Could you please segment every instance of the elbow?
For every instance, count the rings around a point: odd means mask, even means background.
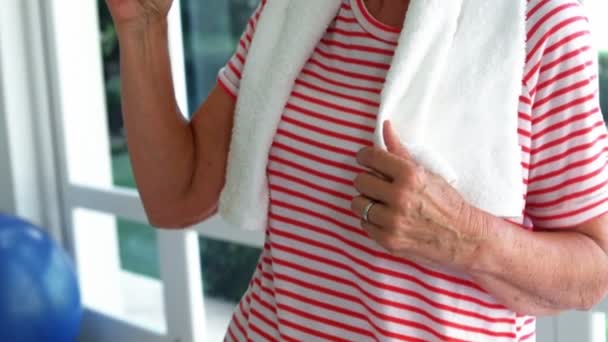
[[[596,304],[592,303],[586,303],[577,309],[577,311],[586,312],[587,312],[591,311]]]
[[[186,221],[179,217],[172,215],[163,214],[156,211],[146,211],[146,215],[148,220],[148,224],[153,227],[159,229],[164,229],[179,230],[188,228],[189,226]]]
[[[567,310],[558,309],[554,308],[547,308],[543,307],[541,308],[535,308],[520,310],[514,310],[512,311],[516,312],[521,315],[540,317],[551,317],[556,316]]]
[[[595,273],[594,277],[588,282],[589,286],[585,286],[578,292],[578,305],[575,309],[581,311],[590,311],[604,300],[608,293],[608,267],[605,267]]]
[[[544,307],[540,310],[527,313],[528,314],[536,316],[554,316],[568,310],[585,311],[592,311],[596,306],[602,302],[608,293],[608,285],[601,284],[595,289],[586,288],[585,290],[581,290],[577,295],[572,296],[569,300],[559,303],[559,301],[550,306]]]
[[[186,222],[188,221],[183,221],[179,219],[168,217],[162,217],[150,215],[147,215],[148,219],[148,224],[153,227],[158,229],[175,230],[180,230],[189,228],[192,225]]]
[[[591,311],[595,307],[602,302],[608,293],[608,284],[604,281],[598,288],[597,290],[589,291],[587,293],[581,294],[580,304],[577,310],[582,311]]]
[[[520,305],[516,307],[509,307],[512,311],[522,315],[541,317],[546,317],[555,316],[560,314],[566,310],[566,309],[554,303],[553,303],[544,300],[541,302],[528,303]]]
[[[177,230],[186,229],[209,218],[214,215],[217,211],[219,203],[219,191],[203,191],[193,192],[191,191],[186,194],[165,196],[154,194],[146,196],[142,193],[141,199],[150,225],[160,229],[168,229]]]
[[[594,307],[601,302],[601,299],[586,299],[582,300],[580,305],[575,309],[578,311],[589,311],[593,310]]]
[[[149,225],[158,229],[177,230],[187,229],[198,223],[203,221],[214,215],[217,211],[217,205],[209,206],[202,206],[184,205],[180,204],[176,205],[166,205],[152,207],[144,205]]]

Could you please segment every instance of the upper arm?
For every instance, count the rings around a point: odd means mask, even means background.
[[[185,201],[183,210],[190,214],[183,215],[183,219],[188,220],[182,225],[186,226],[193,224],[211,215],[216,211],[218,199],[223,186],[234,115],[235,101],[234,97],[217,84],[204,102],[196,112],[191,122],[195,147],[195,161],[191,185]]]
[[[239,41],[234,53],[225,66],[219,72],[216,85],[202,105],[196,111],[191,122],[196,149],[195,162],[190,191],[184,204],[184,209],[188,214],[181,216],[189,218],[185,225],[192,224],[213,214],[216,210],[219,197],[224,184],[236,104],[240,84],[240,80],[249,48],[255,31],[255,25],[267,0],[263,0],[251,16]],[[202,213],[201,208],[206,208]]]
[[[590,220],[608,211],[608,173],[606,153],[608,149],[608,137],[599,104],[597,68],[597,55],[592,46],[588,20],[580,4],[576,0],[532,1],[537,7],[529,18],[528,59],[524,81],[529,91],[532,102],[531,145],[526,212],[533,220],[536,227],[548,228],[573,227]]]

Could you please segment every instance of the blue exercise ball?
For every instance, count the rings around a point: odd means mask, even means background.
[[[78,284],[72,261],[44,230],[20,219],[0,214],[0,341],[22,342],[55,342],[74,341],[78,333],[82,314],[82,309]]]

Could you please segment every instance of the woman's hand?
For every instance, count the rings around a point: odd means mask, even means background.
[[[392,254],[408,258],[420,262],[438,264],[462,270],[467,268],[474,257],[484,235],[484,225],[480,215],[475,215],[475,210],[460,196],[458,192],[439,176],[431,173],[416,163],[406,149],[400,142],[390,123],[386,121],[383,127],[383,132],[388,151],[373,147],[362,149],[359,153],[357,159],[362,166],[369,168],[372,172],[359,174],[353,183],[362,196],[355,197],[352,202],[352,210],[362,217],[361,225],[373,239]],[[364,212],[371,200],[376,202],[368,211],[368,221],[364,221]]]
[[[141,28],[148,24],[165,20],[171,7],[173,0],[105,0],[108,6],[113,18],[115,24],[119,30],[124,27],[132,27]]]

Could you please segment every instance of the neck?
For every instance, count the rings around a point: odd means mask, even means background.
[[[402,27],[410,1],[408,0],[364,0],[364,1],[369,12],[378,20],[387,25],[395,27]]]

